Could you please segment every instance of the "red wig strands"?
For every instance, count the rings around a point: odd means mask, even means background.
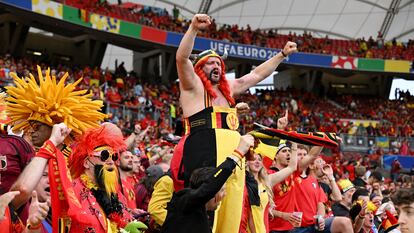
[[[211,97],[216,98],[217,96],[213,89],[211,82],[208,78],[204,71],[202,69],[204,65],[207,61],[209,59],[202,59],[195,65],[194,70],[195,68],[195,73],[199,76],[207,92]],[[219,83],[219,89],[231,106],[235,106],[235,101],[233,97],[231,95],[230,88],[227,80],[225,77],[225,67],[224,62],[219,56],[221,63],[222,73],[218,85]]]
[[[84,171],[85,169],[83,165],[85,160],[94,150],[97,146],[107,145],[113,148],[114,152],[118,152],[127,148],[121,135],[115,135],[109,131],[108,127],[102,126],[101,127],[87,130],[84,134],[77,138],[75,143],[73,152],[69,158],[68,163],[71,173],[72,177],[75,178],[79,177]]]

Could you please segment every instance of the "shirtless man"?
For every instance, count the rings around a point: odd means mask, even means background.
[[[183,111],[186,134],[176,148],[171,166],[175,189],[177,191],[189,185],[189,179],[193,170],[201,167],[210,166],[216,167],[224,161],[229,154],[234,153],[240,139],[240,134],[236,131],[239,125],[237,114],[248,110],[247,104],[241,103],[234,108],[229,108],[235,106],[234,96],[243,93],[249,88],[255,85],[270,75],[284,59],[287,56],[297,51],[296,44],[288,41],[283,50],[270,59],[260,65],[248,74],[236,80],[228,81],[225,76],[225,65],[223,60],[216,52],[209,50],[203,52],[192,62],[190,58],[198,31],[208,28],[211,23],[210,16],[203,14],[196,14],[182,40],[176,54],[177,69],[180,83],[180,101]],[[213,232],[238,232],[240,220],[242,204],[244,187],[245,167],[243,159],[241,166],[227,181],[227,194],[216,214]],[[231,208],[232,215],[228,209]]]

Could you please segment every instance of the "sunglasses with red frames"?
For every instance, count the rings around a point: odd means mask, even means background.
[[[119,156],[118,157],[118,153],[114,153],[112,154],[107,150],[103,150],[100,152],[100,156],[96,156],[96,157],[100,157],[101,161],[104,162],[110,157],[111,157],[114,162],[118,160]]]

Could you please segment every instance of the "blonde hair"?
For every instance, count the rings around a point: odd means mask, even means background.
[[[263,165],[262,167],[258,173],[258,181],[264,186],[268,196],[269,202],[269,213],[273,218],[273,214],[272,211],[276,205],[275,204],[273,198],[274,194],[271,186],[268,174]],[[247,162],[246,165],[246,171],[249,171],[250,173],[250,169]],[[255,153],[258,155],[261,157],[262,157],[259,153]]]

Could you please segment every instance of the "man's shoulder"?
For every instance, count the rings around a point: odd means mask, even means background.
[[[34,155],[34,151],[31,145],[23,138],[18,136],[12,135],[1,135],[0,133],[0,151],[5,151],[10,150],[14,151],[21,156],[29,155],[32,156]],[[9,153],[2,153],[6,155]]]
[[[349,216],[349,209],[340,203],[339,202],[335,202],[332,206],[332,210],[335,216]]]
[[[166,174],[162,176],[161,176],[156,183],[164,183],[171,184],[169,183],[173,184],[173,180],[170,175]]]
[[[320,187],[325,191],[326,190],[331,190],[330,186],[327,184],[323,182],[318,182]]]

